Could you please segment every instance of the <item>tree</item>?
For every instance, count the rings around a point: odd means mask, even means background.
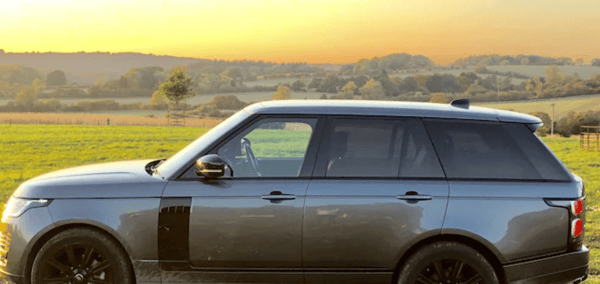
[[[413,92],[419,90],[419,84],[417,80],[416,80],[414,76],[408,76],[403,79],[402,80],[399,86],[399,91],[400,93],[404,93]]]
[[[385,94],[383,88],[379,82],[374,79],[370,79],[361,89],[360,87],[360,92],[362,96],[362,99],[369,100],[379,99],[384,97]]]
[[[582,58],[577,58],[575,61],[575,65],[578,66],[582,66],[584,63],[584,59]]]
[[[347,84],[342,87],[341,92],[345,96],[353,96],[355,91],[357,87],[353,81],[349,81]]]
[[[15,98],[15,103],[16,101],[19,105],[20,104],[28,106],[32,106],[35,101],[36,101],[38,93],[36,92],[35,88],[28,87],[30,88],[24,88],[19,92]]]
[[[561,83],[562,79],[559,66],[553,65],[551,66],[547,66],[546,69],[546,76],[548,80],[549,83],[553,84],[557,84]]]
[[[277,90],[274,94],[272,98],[274,100],[289,100],[291,97],[291,93],[290,88],[284,85],[279,85],[278,89]]]
[[[192,82],[191,78],[186,77],[184,73],[180,71],[172,73],[167,81],[160,85],[158,91],[171,102],[175,104],[175,108],[179,108],[179,103],[196,95],[192,91]]]
[[[36,93],[39,94],[39,92],[46,87],[45,82],[40,79],[36,79],[32,82],[32,86]]]
[[[593,59],[591,64],[593,65],[591,66],[600,66],[600,58],[596,58],[594,59]]]
[[[528,58],[522,58],[520,62],[522,66],[523,65],[529,65],[530,62]]]
[[[46,81],[48,86],[59,86],[66,85],[67,83],[66,77],[64,72],[60,70],[56,70],[49,73],[48,73]]]
[[[504,61],[503,59],[500,63],[500,65],[504,66],[505,65],[509,65],[510,63],[510,61],[509,61],[505,59]]]
[[[162,106],[166,104],[167,100],[163,93],[162,93],[158,90],[152,94],[151,103],[152,106]]]
[[[119,82],[118,86],[121,88],[128,88],[128,83],[127,79],[124,76],[120,76],[119,81]]]
[[[291,89],[295,91],[305,91],[305,83],[304,83],[300,80],[298,80],[291,84]]]

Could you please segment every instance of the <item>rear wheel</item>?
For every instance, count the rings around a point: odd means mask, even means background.
[[[101,232],[85,228],[78,228],[64,231],[51,238],[48,242],[44,244],[38,253],[33,263],[31,278],[31,284],[57,284],[61,283],[82,284],[92,283],[97,284],[132,284],[132,274],[127,257],[121,249],[119,244]]]
[[[437,242],[426,246],[419,250],[409,258],[401,269],[398,281],[399,284],[476,284],[499,284],[498,279],[493,268],[483,255],[467,245],[455,242]]]

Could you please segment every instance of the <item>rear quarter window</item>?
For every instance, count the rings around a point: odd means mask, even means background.
[[[424,121],[447,177],[461,179],[499,179],[522,180],[569,180],[568,174],[562,166],[547,148],[543,144],[525,125],[516,123],[484,122],[456,120],[424,119]]]

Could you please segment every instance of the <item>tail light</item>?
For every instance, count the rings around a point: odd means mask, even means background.
[[[575,238],[581,235],[583,231],[583,223],[582,219],[577,218],[571,222],[571,236]]]
[[[584,234],[585,216],[585,188],[582,180],[579,176],[574,175],[581,188],[581,197],[577,199],[573,200],[557,199],[545,199],[546,203],[551,206],[556,207],[563,207],[569,211],[569,230],[568,243],[574,247],[579,246],[583,243]]]

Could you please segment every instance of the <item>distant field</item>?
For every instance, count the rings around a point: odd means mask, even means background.
[[[220,95],[224,96],[235,95],[239,99],[246,102],[256,102],[270,100],[275,92],[243,92],[241,93],[229,93],[219,94],[197,95],[187,101],[188,104],[195,105],[204,104],[210,102],[215,96]],[[128,97],[126,98],[78,98],[58,99],[63,103],[67,103],[72,104],[79,101],[90,101],[97,100],[112,99],[121,104],[128,104],[141,102],[145,104],[150,104],[150,97]],[[292,91],[292,99],[318,99],[323,94],[320,92],[298,92]],[[10,101],[9,99],[0,99],[0,105],[4,105]]]
[[[532,101],[513,102],[503,103],[475,103],[474,105],[493,108],[517,111],[523,113],[528,113],[538,111],[548,113],[550,116],[552,113],[552,108],[551,104],[555,104],[555,115],[556,119],[566,115],[570,111],[578,112],[591,110],[596,111],[600,111],[600,94],[598,95],[580,96]]]
[[[279,84],[284,84],[289,83],[290,85],[296,81],[300,79],[301,78],[277,78],[273,79],[268,79],[252,81],[247,82],[243,82],[246,86],[250,87],[255,86],[275,86]],[[307,77],[307,84],[310,82],[311,76]]]
[[[128,125],[151,126],[166,126],[168,122],[163,113],[161,117],[123,116],[116,112],[112,114],[69,113],[4,113],[0,112],[0,124],[65,124],[70,125],[74,124],[79,125],[107,125],[109,119],[111,125]],[[195,127],[213,127],[222,121],[222,119],[214,118],[186,118],[185,125]]]
[[[487,69],[503,72],[514,72],[526,75],[533,77],[537,76],[542,77],[546,76],[546,66],[534,66],[507,65],[503,66],[488,66]],[[572,75],[578,74],[580,78],[585,80],[590,79],[592,75],[596,74],[600,74],[600,67],[588,66],[559,66],[561,72],[566,73]]]

